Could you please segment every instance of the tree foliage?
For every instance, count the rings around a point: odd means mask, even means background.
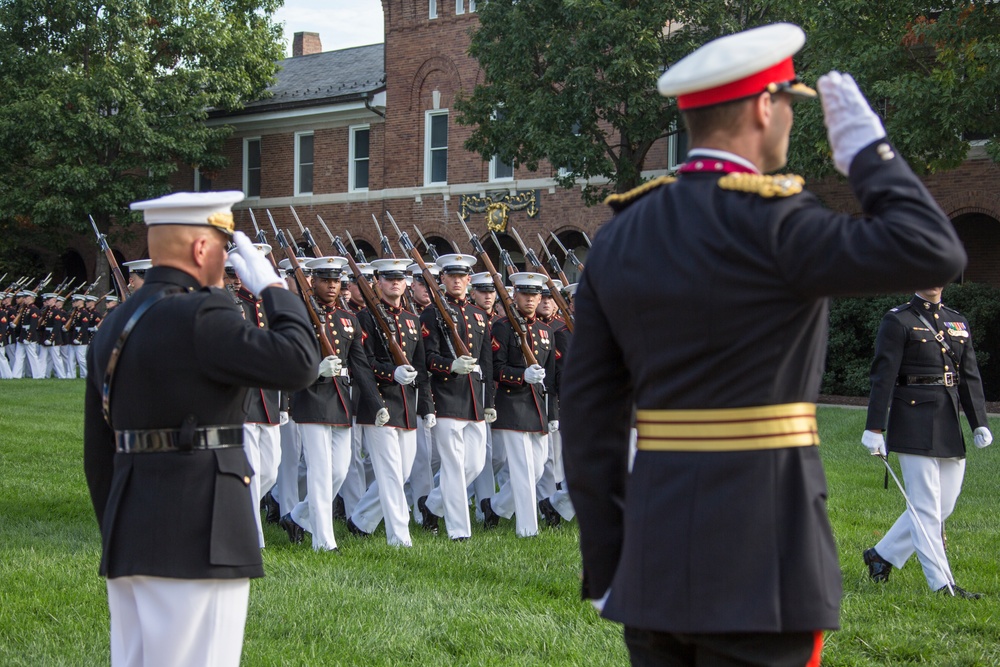
[[[796,60],[798,72],[809,84],[831,69],[852,73],[879,113],[883,114],[890,137],[919,172],[953,168],[968,156],[969,139],[987,140],[987,151],[997,160],[1000,89],[1000,8],[997,4],[952,0],[936,3],[933,13],[917,0],[831,0],[819,3],[798,0],[492,0],[479,12],[480,26],[473,34],[470,51],[481,67],[484,80],[456,104],[460,123],[475,127],[465,147],[488,159],[494,155],[534,170],[544,162],[565,169],[556,176],[566,188],[583,178],[585,201],[596,202],[609,190],[625,191],[639,183],[652,144],[667,135],[678,119],[675,103],[655,94],[656,80],[662,70],[710,39],[752,27],[785,20],[803,26],[809,38]],[[798,103],[788,168],[814,178],[833,172],[820,104]]]
[[[204,125],[209,108],[237,109],[245,100],[259,98],[270,82],[283,51],[281,29],[270,20],[280,0],[0,0],[0,151],[7,161],[0,175],[0,235],[11,244],[38,232],[51,241],[89,228],[86,215],[92,213],[104,229],[113,216],[120,225],[130,222],[129,202],[166,193],[169,178],[180,162],[214,172],[226,164],[220,150],[231,129]]]

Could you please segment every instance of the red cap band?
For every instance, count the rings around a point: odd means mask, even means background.
[[[763,92],[770,83],[781,83],[791,81],[796,78],[791,56],[764,70],[753,74],[747,77],[705,90],[698,91],[678,96],[678,109],[683,110],[713,105],[738,99]]]

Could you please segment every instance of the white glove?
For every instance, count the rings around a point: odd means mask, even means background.
[[[974,439],[974,443],[977,448],[984,448],[988,446],[992,443],[993,439],[991,432],[987,427],[978,427],[973,431]]]
[[[467,355],[464,355],[454,360],[451,365],[451,372],[461,375],[466,375],[471,373],[475,367],[477,359]]]
[[[885,456],[886,454],[884,436],[880,433],[876,433],[869,430],[863,431],[862,439],[862,443],[869,451],[874,456]]]
[[[497,417],[497,411],[493,408],[485,408],[484,413],[485,423],[492,423],[496,421]]]
[[[548,430],[550,433],[555,432],[559,430],[559,420],[552,420],[548,422]]]
[[[819,78],[817,86],[820,92],[824,116],[836,170],[847,177],[853,159],[862,149],[877,140],[884,138],[886,134],[881,121],[869,105],[851,75],[832,71]]]
[[[437,423],[436,415],[432,413],[423,416],[424,425],[428,428],[434,428]]]
[[[376,413],[375,418],[375,426],[380,427],[385,425],[389,420],[389,413],[387,409],[383,407]]]
[[[339,375],[342,369],[342,361],[337,355],[331,355],[326,357],[320,362],[318,370],[320,376],[327,377],[333,377]]]
[[[532,365],[527,367],[524,372],[524,381],[530,384],[538,384],[544,381],[546,374],[545,369],[537,364]]]
[[[279,411],[279,426],[283,426],[287,424],[289,420],[289,413],[286,411]]]
[[[401,385],[409,385],[413,383],[417,376],[417,372],[415,368],[409,365],[400,365],[395,368],[393,376],[396,382]]]
[[[260,295],[263,290],[271,285],[280,286],[287,289],[285,282],[277,273],[274,268],[261,252],[255,247],[244,233],[236,231],[233,236],[233,240],[236,245],[236,249],[228,255],[237,274],[246,288],[255,295]]]

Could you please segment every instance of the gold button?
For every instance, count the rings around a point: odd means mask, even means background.
[[[942,347],[941,350],[942,353],[946,353],[947,349]]]
[[[949,366],[947,365],[945,365],[944,368],[945,371],[949,371]]]
[[[925,339],[921,339],[921,342],[926,343],[927,341],[927,339],[923,338]]]
[[[251,478],[248,476],[244,476],[243,481],[245,485],[249,485],[251,481]]]
[[[915,400],[911,400],[911,405],[915,405]]]

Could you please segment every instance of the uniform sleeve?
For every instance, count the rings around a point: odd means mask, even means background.
[[[972,429],[989,426],[985,403],[985,399],[981,376],[974,349],[971,334],[966,344],[959,373],[960,377],[958,388],[961,404]]]
[[[319,345],[302,301],[286,289],[265,289],[262,297],[269,328],[257,328],[244,319],[240,310],[224,293],[213,291],[200,307],[195,320],[196,353],[206,375],[220,382],[270,389],[298,390],[311,385],[316,378],[320,357]]]
[[[600,248],[596,243],[576,295],[576,327],[564,368],[561,402],[564,410],[561,422],[565,472],[571,499],[577,512],[583,568],[582,592],[585,598],[601,598],[609,588],[620,558],[623,538],[623,514],[628,467],[629,439],[633,399],[630,378],[621,349],[589,278],[590,274],[601,275],[604,267],[615,263],[602,263]]]
[[[865,430],[885,430],[888,422],[888,413],[902,360],[907,333],[905,328],[896,316],[890,313],[883,318],[876,339],[875,353],[870,372],[871,389]]]
[[[113,475],[115,449],[113,432],[103,418],[102,401],[100,391],[96,385],[104,379],[93,376],[86,381],[84,423],[84,470],[93,507],[98,524],[102,526]],[[94,348],[90,348],[87,353],[88,369],[96,369],[94,362]]]
[[[546,374],[544,384],[547,396],[547,417],[548,421],[554,421],[559,419],[559,401],[557,397],[558,378],[557,371],[556,348],[554,344],[554,333],[553,336],[553,346],[548,355],[546,360],[545,369]]]
[[[378,389],[372,369],[361,341],[363,337],[361,326],[359,321],[356,333],[351,339],[348,350],[347,359],[350,371],[353,390],[358,392],[359,399],[357,405],[364,401],[371,406],[371,413],[376,412],[386,405]]]
[[[482,338],[482,342],[477,356],[478,362],[482,372],[482,379],[485,393],[484,400],[484,408],[491,408],[495,407],[495,403],[496,385],[494,381],[493,356],[491,332],[491,327],[487,319],[486,321],[485,328]]]
[[[874,284],[883,292],[904,291],[947,284],[962,271],[966,263],[966,254],[951,223],[922,183],[886,141],[880,140],[862,150],[851,164],[849,183],[865,215],[858,217],[828,211],[811,193],[801,193],[783,201],[771,200],[759,205],[786,207],[773,231],[773,250],[780,271],[786,282],[800,294],[816,297],[871,293]]]

